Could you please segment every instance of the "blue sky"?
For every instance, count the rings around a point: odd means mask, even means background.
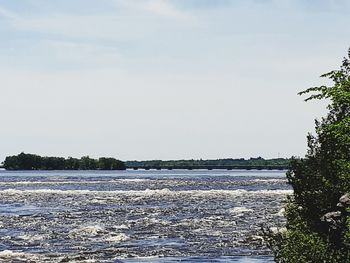
[[[75,156],[114,156],[124,159],[164,159],[242,157],[259,156],[268,157],[304,155],[306,150],[306,134],[313,131],[313,119],[325,114],[324,103],[305,103],[295,93],[308,87],[326,83],[317,76],[338,67],[350,43],[348,33],[350,2],[343,0],[302,1],[294,0],[71,0],[50,1],[40,0],[1,0],[0,5],[0,52],[1,98],[0,106],[3,124],[0,134],[1,159],[8,154],[16,154],[21,151],[50,155]]]

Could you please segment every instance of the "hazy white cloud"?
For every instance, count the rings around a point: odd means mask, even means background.
[[[138,0],[121,1],[115,0],[116,5],[114,10],[112,9],[105,13],[85,14],[64,13],[42,14],[27,16],[29,15],[19,14],[0,7],[0,13],[7,18],[13,29],[19,32],[40,33],[42,38],[49,38],[66,37],[72,39],[82,39],[86,41],[99,40],[138,41],[149,36],[153,36],[167,29],[171,30],[175,28],[187,28],[194,24],[194,17],[188,13],[177,8],[168,1],[158,0],[136,1]]]
[[[193,15],[188,11],[181,9],[176,6],[176,2],[167,0],[126,0],[128,1],[122,0],[114,0],[118,7],[122,6],[126,8],[128,12],[136,12],[139,14],[147,15],[151,14],[174,19],[183,20],[194,19]]]
[[[100,5],[95,12],[91,1],[88,12],[74,11],[69,2],[61,0],[59,9],[53,1],[35,1],[44,11],[29,13],[13,6],[1,5],[0,14],[7,22],[0,25],[2,37],[0,53],[0,111],[4,113],[2,120],[5,124],[0,131],[0,161],[7,154],[15,154],[21,151],[57,155],[111,155],[127,159],[250,157],[261,155],[267,157],[302,155],[306,150],[305,134],[313,129],[313,118],[322,115],[325,106],[321,104],[306,104],[295,93],[305,88],[323,83],[317,76],[338,66],[349,42],[346,33],[350,18],[340,11],[324,12],[324,6],[332,4],[330,0],[322,1],[323,7],[307,5],[301,1],[229,1],[213,7],[213,1],[129,0],[111,0],[104,10]]]
[[[182,19],[184,18],[188,18],[190,17],[187,13],[176,8],[172,5],[171,5],[169,1],[165,0],[149,0],[145,6],[145,9],[159,15],[167,17],[178,18]]]
[[[19,16],[15,13],[7,9],[0,6],[0,17],[4,17],[8,19],[14,20],[19,18]]]
[[[138,39],[142,31],[137,29],[137,34],[132,30],[136,28],[132,23],[124,24],[123,19],[116,16],[110,16],[106,15],[102,16],[96,15],[91,16],[77,15],[67,15],[63,14],[59,15],[42,17],[17,19],[13,21],[13,25],[16,29],[21,30],[31,31],[74,38],[95,38],[102,39],[100,38],[113,39]]]

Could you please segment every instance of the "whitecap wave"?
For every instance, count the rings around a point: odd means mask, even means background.
[[[24,262],[31,262],[31,260],[38,260],[38,257],[35,255],[28,253],[21,252],[17,251],[7,250],[5,250],[0,252],[0,262],[19,262],[17,263]]]
[[[124,191],[120,190],[114,191],[102,191],[80,190],[68,190],[46,189],[24,190],[14,189],[10,189],[0,190],[0,193],[17,195],[30,194],[47,194],[70,195],[100,195],[98,194],[107,195],[132,195],[139,196],[168,195],[227,195],[235,195],[233,196],[242,195],[286,195],[293,194],[293,190],[262,190],[250,191],[242,189],[234,190],[185,190],[175,191],[166,188],[162,189],[149,189],[138,191]]]
[[[41,181],[11,181],[13,182],[8,181],[4,181],[0,182],[0,185],[60,185],[75,184],[79,183],[80,184],[103,184],[107,183],[111,184],[115,183],[134,183],[147,182],[151,180],[152,179],[116,179],[112,180],[81,180],[77,181],[71,180],[61,180]]]
[[[117,243],[129,240],[130,238],[126,235],[123,233],[119,233],[121,234],[112,235],[105,239],[107,242],[116,243]]]
[[[250,180],[251,182],[258,183],[287,183],[287,180],[285,179],[277,179],[273,178],[271,179],[256,179]]]
[[[98,225],[93,225],[89,226],[85,226],[72,230],[69,234],[70,237],[83,236],[97,236],[102,234],[105,233],[105,229],[102,226]]]
[[[254,211],[253,209],[249,209],[245,207],[235,207],[231,209],[230,208],[229,213],[234,214],[240,214],[248,212],[252,212]]]

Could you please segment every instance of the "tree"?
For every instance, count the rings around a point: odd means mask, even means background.
[[[5,169],[10,170],[94,170],[98,169],[109,170],[126,170],[125,162],[121,161],[114,158],[105,158],[103,157],[98,160],[90,158],[89,156],[84,156],[80,159],[70,157],[67,159],[60,157],[42,157],[38,155],[30,154],[23,153],[13,156],[8,156],[3,163]]]
[[[80,161],[80,165],[79,169],[84,170],[95,170],[97,167],[97,160],[93,159],[88,156],[84,156],[82,157],[81,157]]]
[[[287,174],[288,181],[293,188],[294,194],[288,198],[285,215],[287,220],[286,231],[273,235],[270,244],[275,255],[276,262],[283,263],[323,262],[328,263],[341,263],[350,262],[350,199],[349,195],[350,191],[350,49],[348,50],[348,57],[344,59],[340,69],[332,71],[321,76],[329,78],[333,82],[332,86],[313,87],[299,93],[301,95],[308,94],[306,101],[317,99],[327,99],[329,103],[327,116],[316,122],[316,136],[308,134],[308,152],[304,159],[292,159],[291,168]]]
[[[125,170],[125,164],[121,161],[114,158],[110,158],[102,157],[98,159],[98,168],[102,170]]]

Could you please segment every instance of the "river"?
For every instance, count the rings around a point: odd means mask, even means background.
[[[183,170],[139,171],[129,170],[125,171],[38,171],[18,172],[0,171],[0,262],[170,262],[252,262],[256,263],[273,262],[271,255],[261,235],[261,225],[280,226],[284,221],[281,209],[287,194],[291,193],[290,187],[286,184],[285,171],[199,170]]]

